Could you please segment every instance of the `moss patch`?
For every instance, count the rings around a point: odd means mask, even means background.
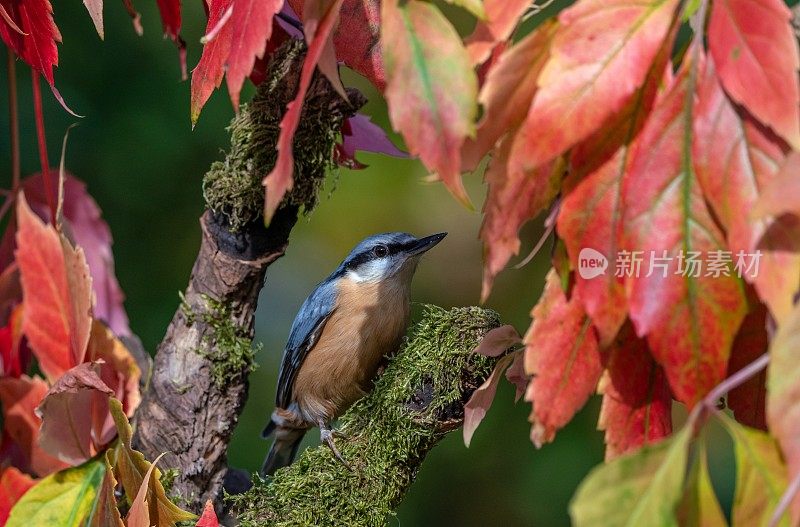
[[[325,446],[306,450],[293,465],[276,473],[274,477],[266,480],[257,478],[252,489],[245,494],[229,497],[242,527],[314,525],[336,526],[383,525],[402,499],[415,477],[422,459],[445,434],[460,425],[466,400],[491,372],[495,360],[471,353],[484,333],[500,324],[496,313],[476,307],[445,310],[434,306],[425,306],[423,318],[412,329],[408,342],[391,361],[369,395],[355,404],[341,419],[338,428],[346,437],[337,440],[337,445],[354,470],[350,471],[336,460]]]
[[[206,309],[198,313],[192,309],[181,294],[181,308],[190,326],[197,320],[201,321],[212,329],[211,334],[203,337],[203,345],[208,349],[200,349],[196,350],[198,354],[208,359],[212,364],[212,377],[216,386],[220,387],[247,375],[257,367],[255,360],[255,354],[259,352],[263,345],[259,343],[256,347],[252,347],[252,339],[248,331],[234,319],[232,309],[225,303],[212,298],[206,295],[201,296],[206,305]]]
[[[244,226],[259,219],[262,214],[264,199],[262,180],[274,167],[277,156],[276,146],[280,130],[280,123],[286,107],[296,94],[299,68],[307,50],[303,42],[291,39],[275,52],[268,68],[266,79],[259,87],[251,102],[242,106],[230,125],[231,147],[224,160],[213,163],[203,181],[203,194],[208,207],[216,213],[225,217],[232,232],[238,232]],[[337,95],[325,78],[317,73],[313,79],[303,106],[301,120],[294,138],[294,185],[283,201],[301,207],[307,212],[313,209],[318,199],[317,195],[328,171],[334,168],[333,150],[343,119],[356,110]]]

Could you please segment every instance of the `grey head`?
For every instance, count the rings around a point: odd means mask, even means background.
[[[421,238],[402,232],[392,232],[370,236],[359,243],[344,260],[333,275],[346,276],[353,280],[361,282],[376,282],[398,275],[405,270],[413,271],[421,255],[439,243],[448,234],[444,232]]]

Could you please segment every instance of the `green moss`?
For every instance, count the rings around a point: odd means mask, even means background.
[[[231,147],[224,160],[213,163],[203,181],[203,194],[208,207],[215,212],[224,216],[232,232],[236,232],[249,223],[261,218],[264,201],[263,179],[274,167],[277,156],[276,147],[280,130],[280,123],[287,104],[294,98],[296,91],[296,73],[292,73],[301,63],[306,50],[303,42],[292,39],[277,50],[268,67],[267,78],[259,87],[250,103],[242,105],[230,125]],[[333,160],[333,149],[346,111],[342,108],[349,106],[332,91],[327,80],[316,73],[304,103],[300,123],[294,137],[294,185],[283,201],[303,208],[308,213],[317,203],[319,191],[329,170],[335,167]]]
[[[258,344],[254,349],[252,345],[252,339],[246,328],[241,325],[235,320],[231,307],[224,303],[205,295],[201,296],[206,305],[202,311],[198,312],[192,309],[181,293],[181,309],[190,325],[199,320],[211,328],[211,334],[203,337],[203,347],[195,351],[212,362],[212,377],[216,386],[220,387],[250,373],[258,366],[255,360],[255,354],[261,350],[262,344]]]
[[[341,419],[338,428],[346,437],[337,440],[337,445],[352,468],[352,472],[334,459],[330,451],[324,446],[306,450],[293,465],[276,473],[274,477],[265,481],[257,478],[252,489],[243,495],[230,497],[242,527],[269,525],[274,526],[319,525],[332,526],[383,525],[404,496],[427,452],[448,432],[460,426],[463,415],[463,405],[473,391],[490,373],[495,360],[471,352],[485,332],[500,324],[496,313],[475,307],[446,309],[426,305],[421,321],[414,326],[407,344],[391,361],[369,395],[355,404]]]

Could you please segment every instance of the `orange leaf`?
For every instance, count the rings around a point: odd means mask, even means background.
[[[450,23],[434,5],[417,0],[410,0],[403,6],[398,6],[398,0],[387,0],[382,3],[382,42],[387,80],[385,97],[389,105],[389,114],[394,129],[401,132],[411,153],[419,156],[426,167],[440,178],[454,197],[467,206],[471,207],[460,173],[460,154],[465,138],[474,134],[474,121],[477,111],[477,78],[458,34]]]
[[[708,42],[710,52],[718,68],[720,79],[725,89],[737,103],[742,104],[760,120],[789,142],[796,149],[800,148],[800,89],[797,70],[800,66],[797,38],[790,23],[792,18],[791,10],[780,0],[715,0],[711,5],[708,27]]]
[[[0,378],[0,398],[3,408],[3,429],[9,439],[13,441],[20,450],[22,454],[24,466],[18,467],[42,477],[66,467],[66,464],[51,456],[39,446],[39,440],[41,420],[35,413],[35,409],[43,399],[48,390],[47,384],[39,377],[30,378],[24,375],[17,379],[8,377]]]
[[[610,117],[619,112],[642,85],[667,35],[676,13],[677,0],[653,0],[642,2],[627,0],[582,0],[559,14],[560,26],[551,46],[550,57],[538,80],[539,87],[526,120],[514,142],[509,170],[512,174],[531,170],[556,157],[598,129]]]
[[[597,428],[605,431],[606,461],[645,445],[655,443],[671,434],[672,428],[671,410],[672,398],[663,370],[651,357],[645,340],[637,338],[629,322],[622,329],[609,350],[607,369],[597,389],[604,396]]]
[[[301,73],[297,94],[294,100],[289,103],[280,125],[280,133],[277,146],[278,156],[273,170],[263,179],[262,183],[266,188],[264,215],[264,221],[268,224],[286,194],[293,187],[293,171],[294,167],[293,144],[293,138],[298,126],[306,93],[310,85],[314,72],[338,17],[343,0],[332,0],[328,3],[323,15],[319,21],[306,20],[306,29],[307,38],[310,42]]]
[[[5,525],[11,509],[18,500],[35,484],[34,480],[14,467],[5,467],[0,470],[0,525]]]
[[[568,423],[595,390],[602,371],[601,357],[594,328],[578,302],[573,298],[568,300],[562,289],[558,274],[552,268],[547,276],[545,288],[538,303],[533,309],[531,314],[533,321],[525,338],[525,372],[532,376],[525,399],[533,403],[531,439],[537,447],[553,440],[557,431]]]
[[[682,70],[664,97],[659,101],[639,134],[623,184],[625,248],[631,251],[641,251],[639,258],[646,259],[639,272],[630,272],[629,313],[638,334],[647,337],[652,354],[664,369],[675,397],[691,407],[724,378],[733,339],[745,313],[742,281],[736,277],[733,267],[720,260],[722,269],[728,274],[709,275],[706,269],[690,262],[709,260],[714,253],[725,248],[723,239],[705,204],[692,164],[691,143],[692,87],[700,65],[687,56]]]
[[[69,242],[50,225],[46,225],[31,211],[22,192],[17,201],[17,243],[16,258],[19,266],[25,307],[23,330],[42,370],[51,382],[56,380],[61,374],[83,361],[91,325],[92,288],[88,267],[82,250],[71,246]]]
[[[131,505],[127,518],[127,527],[151,527],[151,523],[149,511],[149,505],[147,499],[149,493],[151,477],[157,463],[166,453],[161,453],[149,467],[143,478],[141,485],[135,498]]]

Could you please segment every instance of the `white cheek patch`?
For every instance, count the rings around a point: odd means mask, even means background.
[[[385,278],[388,273],[390,262],[385,259],[381,259],[368,262],[361,265],[356,269],[349,270],[347,274],[348,278],[358,283],[365,282],[374,282]]]

